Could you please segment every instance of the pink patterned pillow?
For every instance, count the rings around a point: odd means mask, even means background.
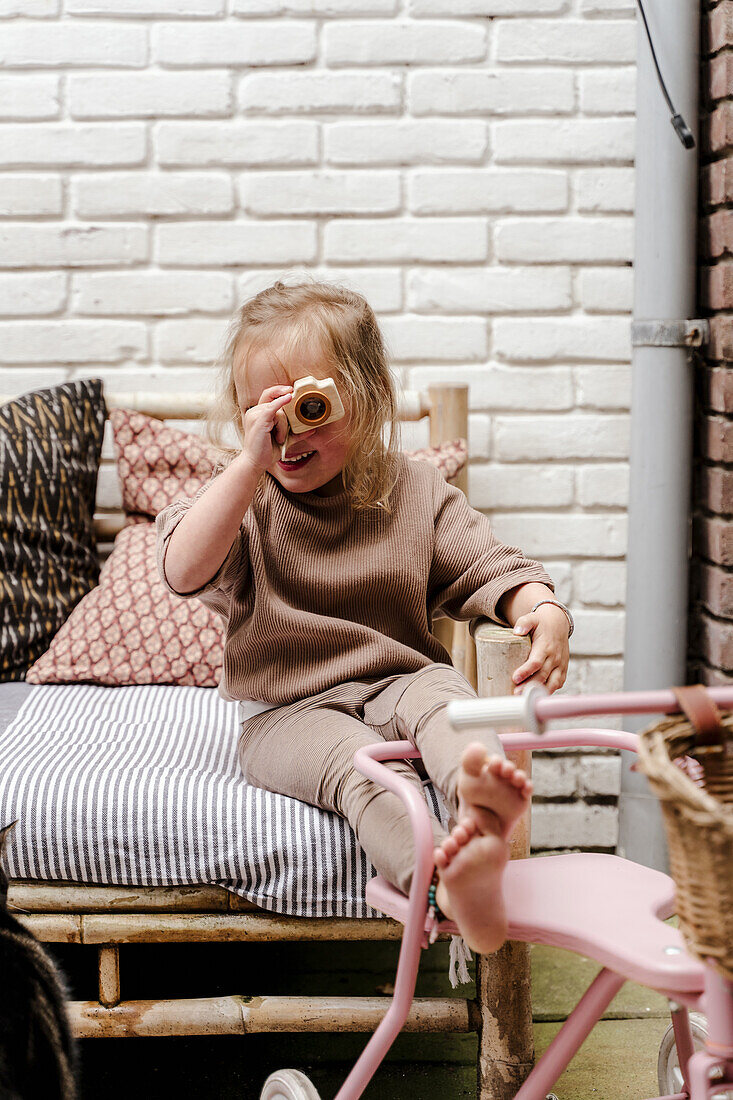
[[[154,517],[167,505],[183,497],[191,497],[210,478],[215,466],[222,458],[222,452],[196,435],[169,427],[161,421],[140,413],[123,409],[112,409],[109,414],[117,453],[118,472],[122,489],[123,508],[128,515]],[[427,461],[436,466],[447,480],[455,477],[468,461],[466,440],[458,439],[447,443],[406,453],[410,459]]]
[[[117,537],[112,552],[102,568],[98,586],[81,600],[53,638],[49,649],[32,665],[25,677],[30,684],[88,682],[109,685],[148,684],[173,684],[216,687],[223,660],[223,622],[197,599],[181,600],[170,594],[158,577],[156,562],[156,532],[154,523],[139,523],[124,528]]]
[[[171,503],[183,497],[192,497],[200,487],[209,480],[216,465],[222,458],[222,452],[198,435],[170,427],[162,421],[135,411],[116,408],[109,411],[117,456],[117,467],[122,490],[123,509],[126,513],[154,517]]]

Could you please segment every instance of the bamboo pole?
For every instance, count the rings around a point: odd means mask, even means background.
[[[8,894],[8,909],[24,912],[74,913],[164,911],[178,912],[187,910],[195,912],[222,911],[239,908],[257,911],[258,907],[254,903],[242,898],[219,886],[107,886],[95,884],[38,882],[15,880],[10,884]]]
[[[236,1035],[271,1032],[310,1033],[373,1032],[393,1002],[391,997],[299,997],[277,996],[250,997],[233,995],[220,997],[153,1001],[126,1001],[108,1009],[94,1002],[72,1001],[66,1006],[73,1033],[80,1038],[109,1038],[198,1035]],[[473,1030],[469,1001],[457,998],[415,998],[403,1030],[413,1032],[469,1032]]]
[[[459,438],[468,439],[468,385],[435,384],[427,388],[430,401],[430,446],[437,446],[444,442]],[[435,634],[450,654],[453,666],[474,684],[473,674],[472,645],[469,635],[469,624],[450,620],[438,620],[435,625]],[[451,482],[468,496],[468,470],[465,466]]]
[[[39,941],[49,943],[82,943],[82,917],[77,914],[27,914],[18,912],[13,914]]]
[[[459,438],[468,439],[468,385],[459,386],[447,384],[441,385],[428,386],[428,393],[430,401],[429,415],[430,425],[430,445],[435,446]],[[453,479],[453,483],[468,496],[468,471],[466,467]]]
[[[529,944],[508,942],[492,956],[478,956],[476,962],[476,990],[481,1019],[479,1031],[478,1100],[512,1100],[531,1070],[534,1058]],[[477,623],[474,631],[478,673],[478,693],[482,696],[508,695],[513,692],[512,672],[525,660],[530,648],[530,640],[487,621]],[[526,858],[530,851],[530,816],[529,811],[517,825],[511,841],[512,858]],[[531,753],[523,752],[507,754],[529,774],[531,767]]]
[[[63,914],[18,914],[18,919],[42,942],[74,942],[98,945],[143,942],[255,942],[290,941],[319,942],[337,940],[371,941],[398,940],[402,935],[402,924],[392,919],[355,919],[289,917],[261,912],[255,914],[137,913],[83,914],[75,916]]]
[[[118,1004],[121,996],[120,991],[119,946],[102,946],[99,950],[98,966],[99,970],[99,1000],[104,1007],[109,1008]]]
[[[105,391],[105,401],[108,409],[115,408],[130,409],[160,419],[190,419],[199,418],[205,414],[211,404],[211,394],[205,391],[197,392],[188,392],[118,391]],[[423,391],[405,391],[400,397],[398,408],[399,420],[417,420],[429,415],[429,399]],[[0,394],[0,406],[15,399],[18,394]]]

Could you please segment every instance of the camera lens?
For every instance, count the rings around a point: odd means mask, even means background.
[[[314,397],[310,397],[303,402],[299,407],[299,411],[303,420],[310,421],[315,421],[319,420],[323,417],[325,410],[325,403],[322,398]]]
[[[319,426],[329,419],[331,412],[331,403],[326,395],[318,391],[311,390],[301,395],[295,403],[295,414],[300,422],[309,426]]]

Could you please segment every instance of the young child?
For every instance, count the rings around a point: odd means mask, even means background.
[[[275,285],[244,303],[232,326],[224,359],[224,383],[215,416],[219,424],[233,420],[242,446],[194,498],[174,503],[157,516],[160,575],[173,594],[198,598],[222,616],[226,625],[221,693],[240,702],[242,724],[238,751],[244,776],[253,784],[338,813],[349,821],[369,859],[386,879],[408,894],[414,857],[410,824],[400,799],[359,774],[352,764],[355,750],[378,739],[410,739],[420,751],[426,772],[443,794],[456,823],[449,834],[434,820],[437,911],[455,921],[469,946],[482,953],[498,949],[507,934],[500,887],[512,828],[527,806],[532,783],[506,759],[493,731],[467,736],[451,729],[444,715],[448,701],[476,695],[430,630],[439,612],[463,621],[485,615],[532,637],[531,653],[514,677],[516,685],[540,681],[552,692],[564,683],[568,660],[569,612],[554,600],[551,580],[539,564],[494,538],[489,522],[429,464],[406,459],[398,450],[394,428],[396,399],[380,331],[371,308],[360,294],[328,284]],[[345,413],[325,425],[291,435],[285,413],[297,379],[333,379]],[[389,765],[419,787],[417,771],[405,761]]]

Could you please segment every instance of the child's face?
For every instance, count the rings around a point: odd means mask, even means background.
[[[289,434],[285,455],[286,459],[312,452],[304,462],[290,465],[281,461],[280,447],[267,471],[289,492],[317,492],[321,495],[331,495],[340,491],[343,487],[341,472],[345,463],[350,437],[350,413],[345,395],[340,392],[346,415],[339,420],[298,434]],[[311,375],[317,378],[331,377],[331,369],[319,348],[304,349],[288,357],[278,347],[255,349],[249,353],[246,371],[243,366],[244,347],[240,347],[235,358],[234,373],[239,404],[243,414],[250,407],[257,404],[264,390],[277,385],[291,385],[300,378]],[[280,413],[281,418],[286,421],[284,413]]]

